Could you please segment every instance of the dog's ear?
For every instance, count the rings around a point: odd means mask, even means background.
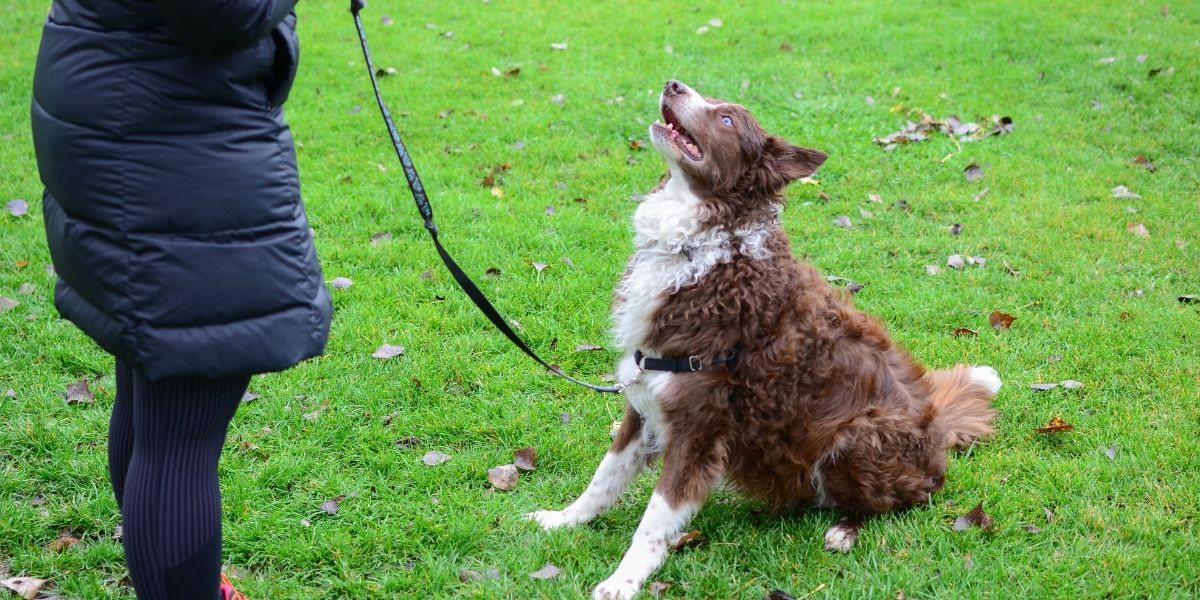
[[[827,155],[819,150],[799,147],[779,138],[772,136],[768,140],[764,149],[764,168],[769,169],[782,186],[795,180],[812,175],[827,159]]]

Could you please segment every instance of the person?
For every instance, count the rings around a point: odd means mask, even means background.
[[[43,208],[47,240],[57,276],[55,303],[60,312],[115,357],[117,389],[110,423],[108,455],[112,487],[123,518],[125,557],[136,593],[142,599],[238,598],[231,586],[221,584],[221,512],[217,465],[229,424],[253,374],[281,370],[324,351],[332,312],[301,198],[293,141],[282,112],[299,62],[292,0],[54,0],[44,27],[34,77],[31,116],[37,164],[44,187]]]

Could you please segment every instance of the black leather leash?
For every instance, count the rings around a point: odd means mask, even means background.
[[[396,153],[402,165],[411,192],[419,212],[438,252],[449,271],[462,289],[491,322],[515,345],[527,355],[551,372],[571,382],[601,393],[620,393],[627,384],[608,386],[595,385],[573,378],[541,358],[521,339],[463,270],[456,263],[440,242],[430,202],[410,156],[400,136],[388,109],[382,98],[361,18],[359,13],[365,5],[364,0],[351,0],[350,4],[366,64],[376,99],[391,138]]]

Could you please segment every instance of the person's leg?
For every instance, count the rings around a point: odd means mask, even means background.
[[[134,436],[133,421],[133,407],[132,370],[129,365],[120,359],[115,359],[116,395],[110,419],[110,426],[108,438],[108,466],[113,493],[119,508],[123,506],[124,487],[128,468],[133,449]]]
[[[124,542],[127,564],[139,600],[212,600],[217,598],[221,563],[221,506],[217,467],[228,426],[247,387],[249,376],[216,379],[178,378],[151,382],[134,370],[133,401],[134,444],[124,492]]]

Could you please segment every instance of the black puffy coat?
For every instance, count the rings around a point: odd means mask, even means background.
[[[301,199],[293,141],[281,110],[294,78],[298,57],[293,0],[55,0],[43,31],[34,80],[32,122],[38,166],[45,189],[43,208],[48,244],[59,277],[54,298],[59,311],[109,351],[155,379],[173,376],[219,376],[280,370],[323,351],[332,313]]]

